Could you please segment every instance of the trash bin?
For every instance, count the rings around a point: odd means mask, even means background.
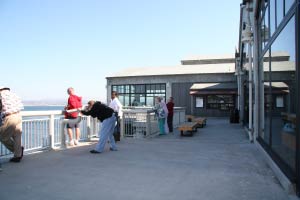
[[[239,123],[239,110],[236,108],[234,111],[234,123]]]
[[[234,123],[234,119],[235,115],[234,116],[235,113],[233,109],[231,109],[230,112],[230,123]]]
[[[239,123],[239,111],[236,107],[235,109],[231,109],[230,112],[230,123]]]

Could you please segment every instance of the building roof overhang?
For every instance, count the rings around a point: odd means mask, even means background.
[[[190,89],[190,95],[207,94],[237,94],[237,83],[196,83],[192,85]]]

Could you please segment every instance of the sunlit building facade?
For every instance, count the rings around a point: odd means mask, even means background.
[[[250,140],[258,144],[261,148],[272,161],[273,168],[277,174],[281,183],[286,189],[290,191],[296,188],[298,195],[300,191],[300,157],[299,146],[300,142],[299,131],[299,112],[300,106],[299,77],[299,37],[300,33],[299,28],[299,0],[260,0],[248,1],[244,0],[241,4],[239,47],[236,54],[236,62],[237,64],[236,73],[238,85],[238,107],[243,125],[247,127]]]

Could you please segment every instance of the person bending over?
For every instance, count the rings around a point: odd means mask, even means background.
[[[93,117],[93,118],[97,118],[102,122],[100,131],[99,132],[99,140],[95,148],[96,149],[91,150],[90,153],[102,153],[108,140],[110,141],[110,150],[113,151],[117,151],[117,149],[113,134],[115,126],[116,121],[116,117],[113,109],[103,104],[99,101],[94,101],[92,100],[88,102],[88,106],[85,110],[81,110],[82,115],[89,115]]]

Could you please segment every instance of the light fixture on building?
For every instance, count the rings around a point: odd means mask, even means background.
[[[262,30],[261,34],[263,41],[266,42],[269,40],[269,33],[270,31],[268,27],[264,25],[263,24],[262,28],[261,32]]]
[[[249,63],[245,63],[243,67],[243,69],[247,71],[247,69],[248,71],[251,65]]]
[[[241,41],[244,43],[248,43],[252,41],[253,37],[252,38],[253,34],[251,30],[251,27],[247,24],[245,28],[242,32],[242,37]]]

